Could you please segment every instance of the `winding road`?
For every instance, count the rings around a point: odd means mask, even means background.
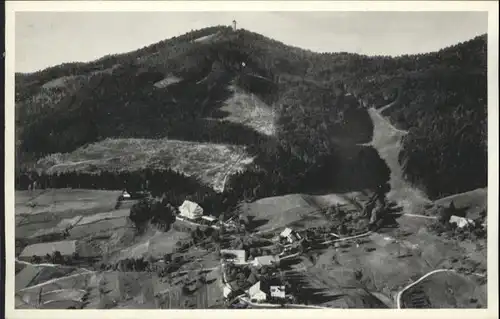
[[[409,289],[415,285],[419,283],[428,277],[436,273],[443,272],[452,272],[456,273],[456,271],[451,269],[439,269],[430,272],[424,275],[414,282],[408,285],[398,292],[396,299],[398,309],[402,309],[401,304],[402,306],[402,297],[405,292]]]

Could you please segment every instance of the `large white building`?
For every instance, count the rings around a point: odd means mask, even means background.
[[[203,208],[198,204],[187,200],[186,199],[180,207],[179,205],[179,214],[180,216],[188,219],[195,220],[202,217],[203,215]]]

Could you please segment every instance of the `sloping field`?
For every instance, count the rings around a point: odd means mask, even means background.
[[[46,228],[44,228],[40,229],[30,236],[27,238],[33,239],[37,239],[41,237],[49,236],[52,238],[56,238],[61,239],[65,236],[63,236],[63,231],[67,228],[61,228],[57,226],[56,227]]]
[[[32,194],[28,191],[16,191],[16,230],[15,234],[16,238],[21,238],[38,237],[43,235],[58,234],[75,223],[79,219],[83,216],[105,212],[113,211],[115,207],[117,198],[121,192],[117,191],[109,191],[78,189],[48,189]]]
[[[33,297],[37,298],[41,288],[42,292],[46,292],[63,289],[86,289],[91,281],[92,277],[96,274],[87,272],[83,273],[79,272],[74,274],[63,277],[50,280],[46,282],[23,289],[17,292],[16,294],[22,297],[25,301],[33,298]]]
[[[318,211],[319,207],[309,201],[301,194],[293,194],[289,195],[264,198],[251,203],[242,203],[241,208],[243,214],[254,218],[254,222],[256,225],[255,229],[261,231],[277,228],[284,227],[292,223],[300,221],[309,216],[314,212]],[[318,222],[321,223],[324,221],[320,216]]]
[[[251,163],[252,158],[247,155],[243,146],[229,146],[221,144],[202,143],[163,139],[106,139],[106,140],[80,148],[71,153],[63,154],[53,154],[41,159],[37,165],[51,173],[68,171],[111,170],[128,170],[132,171],[142,169],[146,167],[161,169],[170,168],[176,171],[184,173],[189,176],[193,175],[198,177],[207,184],[217,189],[221,188],[225,173],[230,166],[235,170],[243,169],[247,164]]]
[[[480,213],[487,208],[487,188],[482,188],[467,192],[446,197],[435,201],[435,204],[445,206],[443,207],[448,207],[452,201],[457,209],[460,211],[464,210],[465,217],[473,219],[478,218]]]
[[[81,226],[106,220],[115,219],[119,219],[124,217],[128,217],[130,213],[130,209],[122,209],[118,210],[109,212],[86,216],[81,219],[77,224],[76,222],[76,226]]]
[[[83,302],[82,302],[75,300],[53,300],[55,301],[50,301],[43,303],[40,307],[40,309],[81,309],[83,306]]]
[[[39,243],[28,246],[24,249],[20,255],[20,258],[29,258],[35,255],[38,256],[44,256],[47,254],[51,255],[55,251],[59,251],[63,255],[70,255],[76,252],[76,241],[72,240],[68,241],[63,241],[47,243]]]
[[[424,193],[411,185],[404,179],[403,170],[399,162],[399,154],[402,146],[401,139],[408,133],[397,129],[374,108],[369,108],[368,111],[374,126],[373,138],[370,145],[377,150],[380,156],[386,163],[390,170],[390,178],[389,182],[391,187],[390,191],[387,195],[388,199],[397,203],[401,206],[406,213],[416,213],[422,210],[424,206],[430,202]]]
[[[42,294],[42,302],[46,302],[60,300],[81,300],[87,292],[85,290],[79,289],[60,289],[62,290],[58,290],[47,292]]]
[[[64,219],[57,225],[58,230],[59,229],[65,229],[73,227],[81,221],[83,217],[81,216],[75,216],[74,218]]]
[[[117,199],[121,192],[117,191],[91,190],[83,189],[52,189],[45,190],[35,197],[30,195],[30,191],[16,191],[16,215],[31,215],[50,212],[50,213],[57,214],[69,211],[73,213],[77,212],[84,213],[94,213],[113,210]],[[34,218],[29,220],[33,222]]]
[[[34,266],[30,265],[26,265],[23,270],[20,271],[15,277],[15,290],[18,291],[16,290],[22,289],[30,285],[32,281],[36,278],[41,270],[41,268],[39,267]]]
[[[427,300],[427,306],[430,308],[475,308],[478,306],[487,307],[487,299],[483,289],[476,284],[473,280],[462,275],[452,272],[439,272],[433,274],[426,278],[421,282],[404,292],[402,299],[405,308],[418,308],[420,299],[425,296]]]
[[[98,235],[102,233],[113,231],[117,229],[128,228],[133,228],[132,223],[128,219],[128,217],[121,217],[112,219],[97,221],[91,223],[81,224],[74,226],[69,232],[70,238],[75,239],[80,239],[89,236]]]
[[[146,234],[142,239],[132,246],[129,247],[122,250],[117,258],[117,260],[128,258],[136,258],[152,256],[156,258],[162,258],[165,253],[172,253],[177,242],[178,241],[189,237],[189,234],[172,229],[167,232],[156,232],[152,234]]]
[[[37,275],[26,287],[28,287],[40,284],[52,279],[59,278],[80,272],[77,268],[69,267],[57,267],[39,266],[35,267],[40,269]],[[19,287],[20,290],[25,287]],[[17,288],[16,286],[16,290],[18,290]]]
[[[229,113],[229,115],[223,119],[231,122],[244,124],[266,135],[271,136],[275,134],[276,127],[275,126],[275,116],[271,106],[269,106],[261,100],[255,95],[247,92],[233,85],[228,88],[234,93],[229,99],[224,102],[224,105],[219,109]]]
[[[307,272],[308,284],[318,288],[327,289],[330,293],[344,294],[346,287],[366,287],[369,291],[377,293],[378,299],[383,300],[386,305],[395,306],[387,301],[394,300],[395,296],[401,289],[430,271],[445,267],[452,258],[458,258],[469,253],[453,240],[445,240],[427,233],[423,227],[421,231],[398,238],[389,232],[380,234],[374,233],[365,238],[357,245],[353,241],[330,247],[320,253],[315,259],[314,264],[309,266]],[[305,271],[306,264],[302,263],[299,267],[298,271]],[[469,297],[476,296],[474,291],[468,291]],[[408,223],[415,221],[409,218]]]
[[[248,216],[252,216],[256,225],[256,230],[263,231],[289,226],[302,227],[314,227],[323,225],[325,221],[324,216],[318,213],[323,209],[333,205],[339,205],[348,210],[358,210],[356,203],[361,203],[367,200],[367,196],[357,192],[351,192],[353,193],[316,195],[296,194],[264,198],[251,203],[243,203],[240,208],[243,214]]]

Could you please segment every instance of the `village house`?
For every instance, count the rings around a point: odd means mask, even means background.
[[[301,236],[295,231],[290,228],[285,228],[281,234],[280,233],[280,237],[285,239],[290,243],[292,243],[301,239]]]
[[[192,220],[196,220],[202,217],[203,215],[203,208],[198,204],[187,200],[186,199],[180,207],[179,205],[179,216],[188,219]]]
[[[247,293],[251,301],[254,302],[264,301],[267,299],[267,295],[261,288],[261,283],[260,281],[256,283],[247,290]]]
[[[245,264],[246,262],[246,251],[244,250],[239,250],[223,249],[219,252],[224,260],[236,264]],[[232,256],[228,258],[225,258],[225,254],[227,256]]]
[[[449,222],[453,224],[453,223],[457,225],[458,228],[462,228],[468,225],[474,225],[474,221],[473,220],[462,217],[456,216],[457,215],[452,215],[450,218]]]
[[[270,286],[270,293],[271,297],[278,298],[282,298],[284,299],[286,295],[285,286],[281,286]]]
[[[257,268],[260,268],[264,266],[270,266],[276,264],[277,266],[280,262],[280,260],[278,256],[274,256],[270,255],[271,256],[266,256],[254,257],[256,258],[252,261],[252,265]]]
[[[131,197],[131,195],[125,190],[124,190],[121,195],[121,198],[124,200],[130,199]]]

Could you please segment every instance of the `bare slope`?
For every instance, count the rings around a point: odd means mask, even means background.
[[[424,192],[418,189],[405,180],[403,169],[399,161],[399,155],[402,145],[402,139],[407,133],[406,131],[398,130],[374,108],[370,108],[368,111],[373,122],[374,128],[373,138],[370,145],[377,150],[380,156],[386,163],[390,170],[390,182],[391,190],[387,195],[388,199],[397,203],[402,207],[406,213],[417,212],[423,208],[425,204],[430,203]]]
[[[252,158],[246,154],[244,147],[219,144],[203,143],[163,139],[107,139],[103,141],[79,148],[73,152],[64,154],[53,154],[40,160],[37,164],[51,173],[63,172],[71,170],[80,171],[103,171],[126,170],[133,171],[147,167],[160,169],[165,168],[170,168],[176,171],[184,173],[189,176],[195,175],[203,181],[217,189],[221,189],[224,178],[228,170],[237,171],[244,168],[246,164],[251,163]]]
[[[230,113],[224,119],[232,122],[246,125],[266,135],[274,135],[276,130],[275,125],[275,115],[271,107],[264,102],[257,96],[242,89],[232,84],[229,88],[233,95],[228,99],[224,103],[220,110]]]

